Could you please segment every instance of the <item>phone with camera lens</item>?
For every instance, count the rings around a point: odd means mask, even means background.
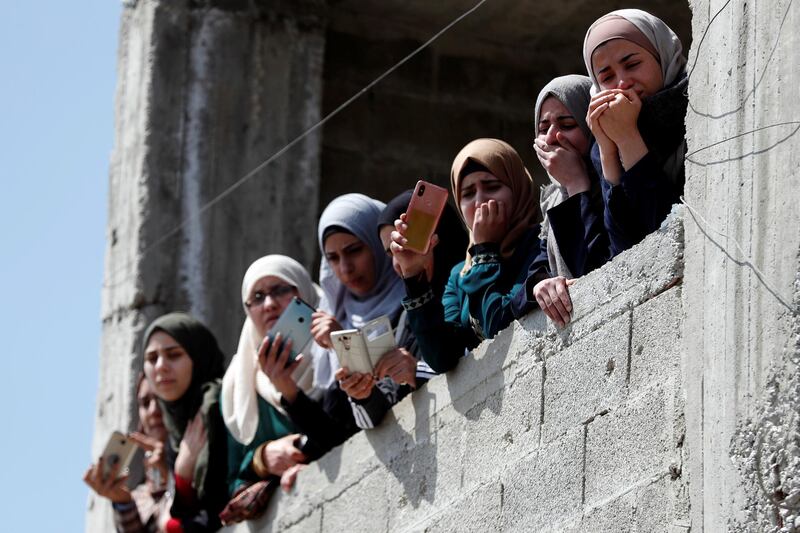
[[[428,253],[431,238],[434,233],[448,198],[448,190],[420,179],[417,183],[406,212],[406,220],[407,228],[405,236],[408,242],[403,247],[422,254]]]
[[[118,431],[114,431],[111,435],[102,454],[103,464],[103,479],[108,479],[112,470],[115,466],[119,465],[116,474],[116,479],[125,474],[130,465],[136,451],[137,445],[125,435]]]
[[[282,345],[287,339],[292,339],[292,346],[289,357],[289,362],[293,362],[302,351],[312,338],[311,329],[312,313],[316,312],[313,307],[298,297],[294,297],[284,310],[275,324],[268,333],[271,342],[279,332],[282,338]]]

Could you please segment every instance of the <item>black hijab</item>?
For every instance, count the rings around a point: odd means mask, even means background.
[[[207,442],[197,458],[192,483],[198,497],[215,514],[224,507],[227,499],[226,488],[226,463],[227,459],[226,436],[219,407],[220,379],[224,372],[224,356],[214,336],[208,328],[189,314],[177,312],[158,317],[145,331],[143,346],[145,350],[152,333],[163,331],[179,343],[192,360],[192,379],[189,387],[182,397],[174,401],[158,400],[161,407],[164,423],[169,435],[171,462],[175,458],[187,426],[199,410],[207,432]]]
[[[445,206],[436,229],[436,233],[439,238],[439,242],[433,250],[434,262],[433,278],[431,284],[433,291],[437,298],[441,298],[451,271],[453,267],[464,259],[464,251],[468,245],[468,236],[456,210],[448,202]],[[413,190],[407,190],[389,201],[379,217],[377,230],[386,225],[394,226],[394,222],[400,215],[406,211],[413,194]]]

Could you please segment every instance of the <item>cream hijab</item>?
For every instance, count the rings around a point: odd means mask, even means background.
[[[257,395],[263,398],[279,411],[285,414],[280,402],[281,396],[269,379],[259,368],[257,351],[262,339],[248,315],[241,332],[238,348],[223,378],[221,395],[223,419],[231,435],[241,444],[249,444],[255,435],[259,422]],[[320,301],[320,289],[314,284],[305,268],[292,258],[281,255],[268,255],[257,260],[246,271],[242,285],[242,302],[247,301],[256,282],[267,276],[275,276],[296,287],[301,298],[316,308]],[[312,341],[303,350],[304,358],[292,376],[300,389],[313,398],[329,385],[333,372],[328,352]]]
[[[584,39],[583,52],[586,69],[593,82],[592,93],[594,95],[602,90],[592,68],[592,54],[597,47],[610,40],[619,38],[626,39],[642,46],[655,55],[660,64],[664,81],[664,87],[668,87],[685,72],[686,59],[682,53],[682,44],[676,34],[659,18],[647,12],[636,9],[622,9],[608,13],[593,23],[588,30]],[[651,46],[646,46],[640,41],[643,36]]]

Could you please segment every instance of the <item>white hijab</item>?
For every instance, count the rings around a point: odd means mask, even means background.
[[[269,379],[260,369],[257,351],[262,339],[248,314],[241,332],[238,348],[223,378],[221,396],[221,406],[224,421],[231,435],[241,444],[249,444],[254,438],[259,422],[257,394],[282,413],[286,414],[280,403],[281,396]],[[242,302],[247,301],[256,282],[267,276],[275,276],[296,287],[301,298],[315,308],[320,304],[320,289],[311,279],[305,268],[292,258],[281,255],[268,255],[257,260],[247,269],[242,284]],[[292,376],[300,389],[312,398],[318,396],[330,383],[337,365],[335,358],[312,341],[303,350],[304,357]]]
[[[584,41],[583,49],[584,59],[587,71],[593,82],[592,95],[596,94],[602,90],[592,68],[591,57],[593,52],[602,42],[606,42],[610,39],[597,43],[592,50],[587,50],[587,42],[592,31],[608,19],[621,18],[633,24],[652,45],[658,54],[664,82],[664,87],[668,87],[685,72],[686,59],[683,55],[681,41],[668,25],[659,18],[645,11],[637,9],[622,9],[608,13],[593,23],[587,31]]]

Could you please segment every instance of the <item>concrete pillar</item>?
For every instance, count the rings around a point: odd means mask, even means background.
[[[686,243],[684,302],[685,371],[689,485],[691,489],[692,531],[776,531],[792,522],[800,526],[795,499],[800,499],[800,434],[797,429],[800,397],[798,317],[800,254],[800,134],[800,114],[796,105],[800,83],[800,6],[789,0],[730,1],[694,0],[693,5],[693,44],[690,54],[690,109],[687,115],[688,148],[686,198],[692,209],[685,211]]]
[[[108,235],[102,305],[103,330],[93,456],[98,456],[111,430],[129,430],[136,419],[133,389],[140,367],[140,335],[150,320],[167,311],[187,309],[211,326],[226,353],[233,354],[243,318],[239,300],[241,278],[250,262],[267,253],[287,253],[310,267],[317,246],[313,235],[318,207],[320,136],[312,135],[207,210],[207,204],[320,118],[322,69],[325,43],[325,15],[323,2],[165,2],[142,0],[127,3],[122,15],[116,105],[116,143],[111,160]],[[111,531],[109,506],[104,499],[90,496],[86,531]]]

